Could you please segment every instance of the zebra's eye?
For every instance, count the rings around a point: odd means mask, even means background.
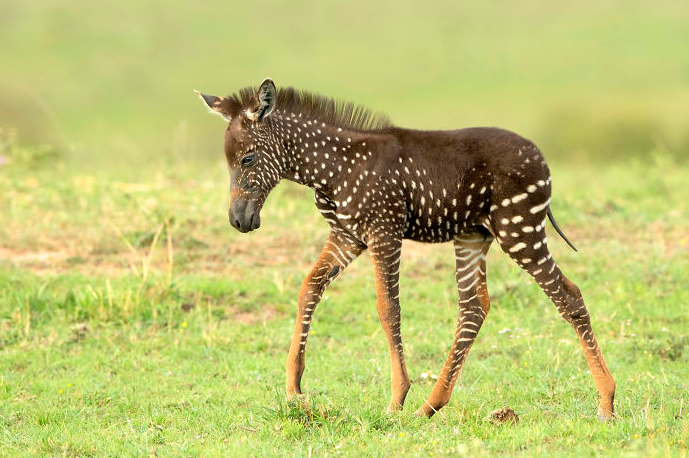
[[[241,159],[241,165],[245,167],[252,165],[255,161],[256,159],[256,155],[254,154],[250,154],[245,156]]]

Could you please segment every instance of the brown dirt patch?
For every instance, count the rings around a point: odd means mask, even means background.
[[[118,275],[130,271],[132,262],[137,262],[130,253],[119,253],[104,255],[86,255],[63,249],[52,250],[48,249],[24,250],[0,247],[0,262],[4,261],[22,269],[30,271],[36,274],[52,274],[73,271],[89,274],[95,273],[113,275]]]
[[[515,425],[519,422],[519,418],[515,411],[508,407],[509,406],[505,406],[501,409],[497,409],[489,414],[488,419],[492,422],[498,424],[510,424]]]
[[[266,322],[271,320],[277,315],[277,311],[274,307],[270,306],[263,306],[260,310],[250,311],[235,311],[232,316],[234,320],[241,324],[248,325],[253,324],[259,322]]]
[[[0,247],[0,260],[6,260],[11,262],[20,264],[23,263],[47,263],[59,261],[66,259],[72,255],[65,251],[52,251],[48,250],[28,251],[17,251],[4,247]]]

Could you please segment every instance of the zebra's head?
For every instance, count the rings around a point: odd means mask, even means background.
[[[197,93],[209,108],[229,122],[225,133],[224,146],[225,154],[230,173],[229,221],[239,232],[248,232],[260,227],[260,211],[269,193],[279,182],[288,164],[288,159],[285,146],[277,134],[276,130],[268,118],[275,107],[277,96],[276,89],[272,79],[265,79],[248,104],[241,102],[241,98],[233,97],[217,97]]]

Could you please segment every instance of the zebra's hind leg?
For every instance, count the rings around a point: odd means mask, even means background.
[[[490,305],[486,283],[486,255],[493,239],[489,233],[476,233],[459,236],[454,239],[456,266],[456,278],[459,295],[459,315],[457,328],[449,354],[436,383],[429,397],[415,413],[417,415],[430,417],[448,403],[459,373],[469,351],[489,310]]]
[[[537,214],[531,214],[526,217],[514,217],[508,220],[508,216],[494,218],[494,227],[498,242],[503,250],[523,269],[531,275],[554,304],[562,317],[571,324],[578,336],[596,386],[600,394],[599,418],[606,419],[613,417],[613,406],[615,390],[615,383],[608,369],[591,327],[590,317],[579,288],[563,275],[549,252],[544,230],[545,220],[545,209]]]

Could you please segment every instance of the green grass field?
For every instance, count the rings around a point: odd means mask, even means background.
[[[633,163],[605,168],[554,166],[554,212],[581,252],[575,254],[551,232],[554,256],[584,292],[602,348],[618,385],[616,422],[602,423],[596,419],[597,395],[575,335],[529,277],[493,246],[488,263],[492,310],[470,355],[451,403],[430,421],[414,418],[412,413],[429,393],[433,382],[421,373],[439,373],[455,328],[456,306],[452,249],[447,245],[407,244],[402,263],[403,333],[412,386],[403,414],[384,415],[389,396],[389,373],[386,343],[377,319],[370,263],[363,255],[329,288],[316,314],[308,349],[305,383],[311,405],[305,410],[284,401],[284,360],[293,327],[297,290],[328,231],[305,189],[284,183],[269,197],[260,231],[243,236],[230,227],[225,218],[226,173],[222,165],[196,171],[170,169],[134,182],[117,181],[105,173],[93,175],[72,174],[62,166],[26,169],[15,162],[0,181],[4,204],[0,219],[2,247],[0,307],[0,421],[0,456],[134,456],[156,453],[160,456],[452,455],[457,453],[580,456],[619,454],[627,456],[685,456],[689,431],[689,347],[686,279],[689,274],[689,205],[686,201],[688,168],[658,153],[651,164]],[[522,418],[518,425],[494,425],[485,419],[492,410],[507,405]]]
[[[538,0],[493,4],[482,2],[320,2],[98,2],[0,2],[0,456],[497,456],[686,456],[689,439],[689,178],[689,52],[689,8],[685,1],[583,1],[564,5]],[[603,424],[596,419],[597,394],[575,334],[532,280],[493,245],[487,265],[492,309],[469,356],[449,405],[429,421],[411,415],[427,396],[448,352],[458,317],[452,246],[404,244],[401,280],[402,332],[412,385],[403,413],[388,415],[389,371],[386,341],[376,313],[372,268],[365,254],[328,288],[311,327],[303,386],[308,394],[308,408],[286,402],[284,365],[294,324],[298,287],[320,251],[329,229],[313,207],[311,191],[284,182],[268,197],[259,232],[241,235],[227,223],[228,175],[221,153],[223,123],[203,108],[191,89],[222,95],[266,78],[357,102],[388,113],[398,125],[427,129],[497,124],[534,140],[543,150],[553,174],[553,213],[580,253],[572,252],[548,225],[551,250],[565,274],[582,289],[602,351],[617,382],[616,420]],[[507,405],[521,417],[517,425],[493,424],[486,417]]]

